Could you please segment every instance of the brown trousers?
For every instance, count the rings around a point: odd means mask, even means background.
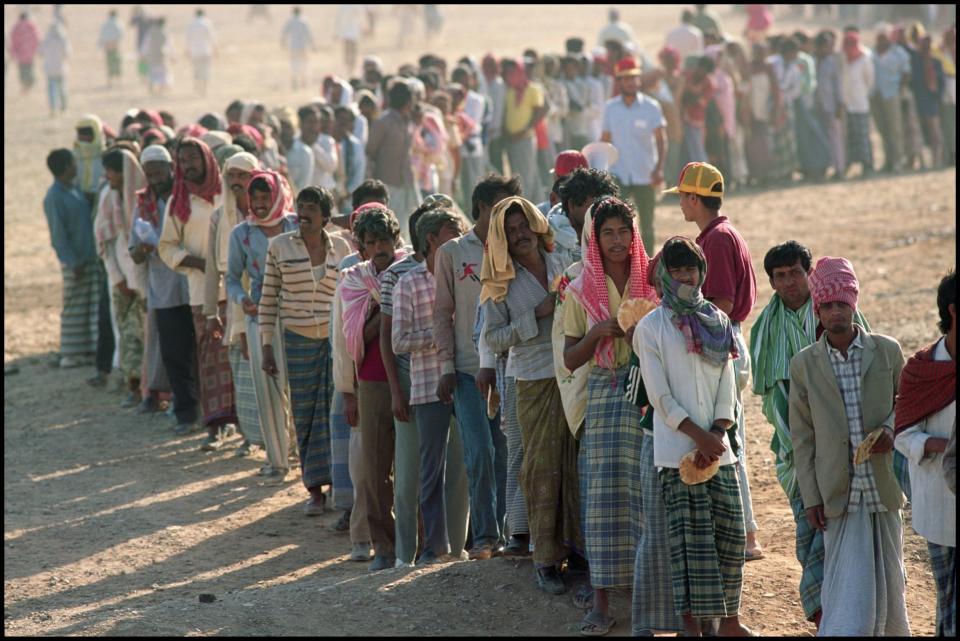
[[[358,491],[365,493],[369,529],[376,556],[395,557],[395,523],[393,515],[394,491],[391,475],[394,458],[395,435],[389,384],[385,382],[359,381],[357,395],[360,428],[364,462]]]

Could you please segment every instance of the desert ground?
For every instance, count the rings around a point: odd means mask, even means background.
[[[367,574],[365,565],[348,562],[349,537],[331,530],[337,514],[307,519],[299,509],[305,494],[297,477],[282,487],[262,487],[254,474],[261,460],[233,458],[233,447],[211,454],[198,451],[202,436],[174,437],[169,417],[140,418],[118,407],[118,391],[90,389],[83,381],[90,371],[50,369],[46,362],[58,346],[61,279],[40,204],[51,179],[43,161],[50,148],[71,145],[73,122],[91,111],[115,127],[129,107],[166,108],[184,123],[211,109],[221,110],[234,98],[258,98],[270,105],[299,105],[318,93],[323,72],[341,73],[340,48],[331,38],[334,6],[305,6],[321,46],[312,63],[315,90],[291,92],[279,33],[289,5],[271,7],[273,22],[246,22],[247,6],[207,6],[222,41],[208,98],[192,96],[182,34],[194,7],[150,5],[147,11],[165,14],[177,51],[172,92],[151,98],[135,76],[130,32],[122,86],[108,90],[96,37],[109,6],[67,6],[65,10],[73,52],[68,113],[55,119],[48,117],[41,70],[33,93],[21,96],[14,65],[6,72],[4,102],[4,350],[4,398],[4,627],[6,635],[524,635],[574,636],[581,616],[568,595],[553,597],[536,590],[530,559],[460,562]],[[761,264],[766,248],[793,237],[809,246],[815,255],[848,256],[861,281],[861,305],[874,330],[897,338],[908,355],[936,337],[936,284],[956,259],[955,169],[872,179],[736,193],[727,198],[723,209],[750,244],[760,292],[751,322],[772,294]],[[403,51],[396,50],[397,24],[390,5],[381,5],[376,34],[360,50],[382,56],[390,70],[430,49],[453,60],[463,53],[517,55],[528,46],[544,52],[562,51],[564,38],[578,34],[591,42],[606,19],[606,6],[543,5],[447,6],[443,36],[427,45],[420,26]],[[803,620],[797,589],[801,569],[795,559],[793,515],[775,477],[770,428],[763,419],[757,397],[747,396],[748,467],[765,559],[746,564],[742,603],[743,622],[763,635],[812,635],[814,627]],[[909,614],[914,635],[934,632],[935,592],[924,541],[912,531],[907,509],[904,526]],[[681,13],[681,5],[621,8],[647,52],[655,52]],[[657,238],[697,232],[668,201],[656,212]],[[613,595],[614,635],[629,635],[630,596],[626,591]],[[740,34],[745,20],[722,5],[717,8],[729,33]],[[36,5],[42,30],[50,23],[50,5]],[[18,11],[5,4],[4,29],[8,32]],[[780,20],[784,28],[821,25]],[[202,593],[214,594],[215,603],[197,602]]]

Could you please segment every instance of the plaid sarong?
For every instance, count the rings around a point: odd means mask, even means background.
[[[952,638],[956,636],[956,610],[957,606],[956,595],[956,548],[952,547],[936,545],[928,541],[928,549],[937,592],[936,636],[944,636]]]
[[[515,378],[502,376],[503,388],[501,395],[501,428],[506,436],[507,448],[506,519],[511,536],[529,533],[527,507],[524,493],[519,481],[521,467],[524,459],[524,450],[517,413],[517,384]],[[505,363],[506,359],[498,359],[498,365]],[[498,377],[503,373],[498,370]]]
[[[893,468],[894,474],[902,490],[908,501],[911,501],[911,489],[909,471],[909,461],[900,451],[895,449],[893,452]]]
[[[580,446],[579,468],[581,491],[581,519],[592,585],[596,588],[628,587],[632,585],[640,516],[640,496],[636,491],[640,461],[641,432],[639,426],[641,418],[640,410],[624,398],[623,389],[629,367],[624,366],[614,371],[595,367],[588,374],[586,415]]]
[[[773,129],[773,166],[770,176],[776,179],[790,178],[797,164],[797,153],[796,148],[794,118],[792,106],[788,105],[787,111],[788,116],[787,121],[781,129]]]
[[[846,142],[847,162],[848,166],[853,163],[860,162],[866,167],[873,168],[872,150],[869,137],[870,129],[870,113],[846,113],[847,138]]]
[[[85,265],[83,274],[78,280],[71,268],[62,268],[63,286],[63,308],[61,316],[60,356],[92,355],[96,352],[98,328],[98,311],[101,281],[105,278],[100,261]]]
[[[686,485],[680,479],[679,470],[674,468],[662,468],[660,475],[668,521],[675,611],[680,614],[690,614],[697,617],[728,617],[737,615],[739,609],[746,538],[738,476],[735,465],[721,466],[715,476],[707,482],[695,485]]]
[[[235,391],[235,402],[240,432],[249,442],[262,447],[264,443],[260,428],[259,412],[253,386],[253,381],[249,361],[243,359],[241,345],[237,342],[229,347],[229,356]]]
[[[234,389],[229,360],[229,350],[221,341],[209,340],[204,336],[206,319],[202,311],[202,306],[192,306],[193,318],[196,336],[203,336],[203,340],[197,340],[197,352],[199,383],[203,426],[215,427],[230,423],[235,423],[237,419],[234,401]],[[226,311],[225,301],[219,304],[219,315],[224,318]]]
[[[817,612],[821,610],[820,594],[822,589],[824,569],[824,545],[822,532],[812,527],[806,517],[805,510],[798,494],[790,499],[791,507],[796,525],[796,555],[802,569],[799,589],[802,606],[807,620],[812,621]]]
[[[583,544],[579,518],[579,495],[577,473],[576,443],[567,426],[559,389],[555,377],[543,380],[516,382],[517,408],[518,420],[525,452],[519,479],[526,500],[531,538],[534,545],[533,560],[536,567],[541,568],[554,565],[567,557],[571,548],[582,554]]]
[[[310,489],[331,483],[330,458],[330,436],[329,421],[332,387],[332,364],[330,342],[326,339],[311,339],[285,329],[283,343],[285,352],[290,394],[290,402],[296,432],[302,478],[305,487]]]
[[[333,391],[330,415],[330,430],[331,466],[333,493],[333,507],[337,510],[349,510],[353,508],[354,502],[354,487],[350,476],[349,461],[351,430],[344,415],[344,399],[342,393]]]
[[[683,621],[674,608],[674,603],[667,516],[664,503],[663,492],[654,463],[652,435],[647,434],[643,437],[640,451],[639,488],[642,498],[642,530],[638,541],[634,572],[632,615],[632,631],[635,635],[642,630],[659,631],[683,631]]]

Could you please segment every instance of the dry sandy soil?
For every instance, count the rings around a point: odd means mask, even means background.
[[[69,110],[65,118],[49,119],[41,90],[22,98],[11,68],[4,109],[4,364],[20,368],[4,380],[4,628],[11,635],[572,635],[580,616],[568,597],[549,597],[535,589],[530,561],[459,562],[423,569],[399,569],[372,575],[347,560],[348,538],[331,530],[335,514],[307,520],[299,509],[305,494],[296,480],[278,489],[259,486],[254,475],[260,461],[233,458],[231,450],[208,455],[197,450],[201,437],[174,438],[167,418],[140,419],[118,408],[119,393],[88,389],[83,371],[49,369],[45,361],[57,347],[60,277],[39,204],[50,179],[42,161],[49,148],[70,144],[72,124],[81,113],[96,112],[115,125],[129,106],[162,106],[185,121],[238,97],[259,97],[272,105],[304,103],[314,92],[291,93],[287,83],[287,59],[277,46],[280,21],[286,18],[287,7],[273,7],[274,24],[245,23],[246,7],[211,7],[223,43],[209,100],[192,96],[180,36],[192,10],[185,6],[164,9],[180,50],[174,71],[178,84],[169,96],[152,100],[135,80],[128,60],[124,88],[105,90],[101,55],[93,47],[106,7],[65,8],[75,52]],[[760,286],[758,312],[771,294],[760,263],[768,246],[793,237],[806,243],[816,255],[843,255],[852,259],[862,283],[862,307],[877,331],[897,337],[908,354],[936,336],[935,285],[955,260],[955,170],[732,195],[723,209],[749,241]],[[746,565],[742,607],[744,622],[764,635],[810,635],[797,596],[798,575],[791,512],[776,480],[769,444],[772,433],[752,396],[748,403],[749,470],[766,559]],[[559,51],[566,36],[576,32],[591,39],[605,20],[604,10],[567,6],[536,7],[448,7],[446,31],[434,49],[451,58],[464,52],[518,55],[525,46]],[[924,542],[907,525],[905,540],[909,608],[914,634],[933,634],[935,595]],[[625,7],[624,14],[648,48],[656,47],[681,10],[675,7]],[[377,34],[364,50],[384,56],[391,68],[424,52],[420,34],[415,49],[393,51],[397,26],[384,5]],[[658,236],[697,233],[669,203],[657,209]],[[339,50],[326,41],[313,64],[317,80],[322,68],[339,70]],[[629,632],[629,593],[612,599],[619,636]],[[329,29],[334,9],[310,6],[304,10],[320,34]],[[728,31],[740,32],[743,19],[724,12]],[[198,604],[199,593],[215,593],[215,604]],[[6,5],[4,28],[8,30],[15,11]],[[44,27],[49,19],[49,5],[39,13]]]

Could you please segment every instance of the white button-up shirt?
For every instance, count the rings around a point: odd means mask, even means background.
[[[870,109],[869,97],[873,89],[875,77],[875,71],[871,51],[851,63],[847,61],[845,56],[840,56],[841,88],[842,101],[847,112],[859,114],[869,113]]]
[[[933,544],[956,547],[956,498],[947,487],[942,470],[943,453],[925,455],[924,450],[927,439],[934,437],[950,439],[956,416],[956,400],[944,408],[898,434],[895,440],[895,448],[908,459],[911,490],[912,520],[914,530]],[[934,350],[934,360],[939,361],[951,361],[950,355],[942,338]]]
[[[654,409],[654,463],[657,467],[678,468],[680,459],[696,447],[694,441],[679,430],[680,424],[688,418],[707,432],[715,420],[735,420],[736,388],[733,359],[728,358],[723,366],[713,364],[697,354],[689,353],[683,336],[671,320],[669,310],[661,305],[641,321],[634,333],[633,348],[640,360],[642,376],[648,397]],[[720,466],[737,463],[725,433],[722,440],[727,449],[720,458]]]

